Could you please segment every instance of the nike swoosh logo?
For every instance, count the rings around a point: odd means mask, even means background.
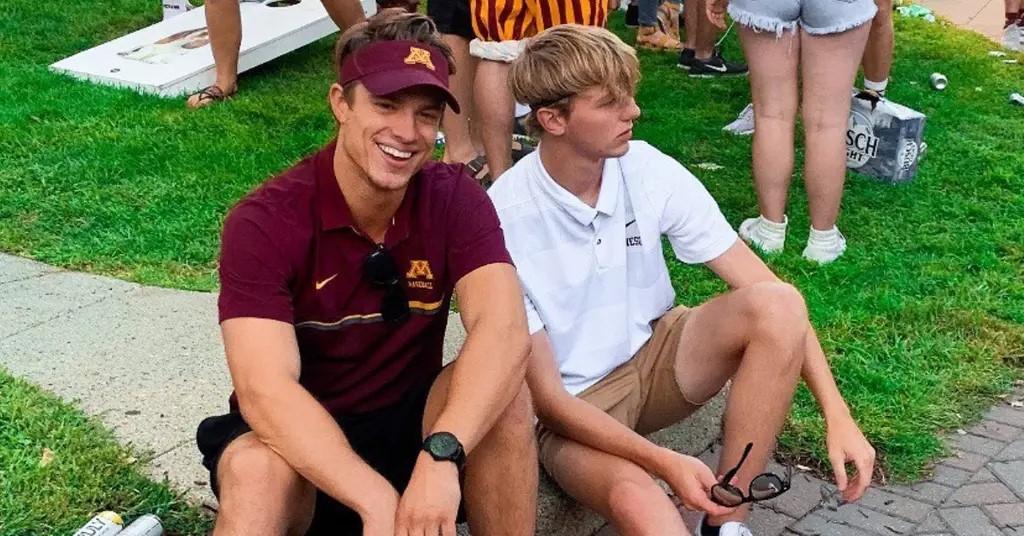
[[[335,274],[321,281],[315,282],[315,288],[318,292],[331,281],[339,275],[336,272]]]
[[[704,67],[720,72],[726,72],[728,68],[724,65],[720,66],[713,65],[705,62]]]
[[[636,219],[633,219],[625,224],[625,227],[629,227],[631,225],[636,222]]]

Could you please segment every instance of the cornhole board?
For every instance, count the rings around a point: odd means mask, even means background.
[[[97,83],[129,88],[166,97],[174,97],[193,92],[215,83],[215,68],[206,28],[205,8],[201,7],[144,28],[59,61],[51,65],[51,70]],[[244,72],[331,34],[339,30],[328,15],[320,0],[259,0],[240,3],[243,34],[239,58],[239,73]],[[367,17],[376,12],[376,0],[360,0]]]

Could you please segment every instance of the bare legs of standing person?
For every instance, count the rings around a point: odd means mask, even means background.
[[[875,0],[878,10],[871,24],[871,28],[862,61],[864,77],[864,89],[873,91],[884,98],[893,62],[894,46],[893,7],[892,0]]]
[[[465,163],[475,159],[478,153],[470,120],[473,116],[473,87],[477,61],[469,52],[469,40],[461,36],[452,34],[443,34],[442,39],[452,50],[457,70],[450,78],[451,90],[460,103],[462,110],[461,114],[456,114],[447,107],[441,124],[445,137],[445,149],[443,161],[453,163]]]
[[[238,63],[242,36],[241,12],[238,0],[205,0],[205,12],[211,47],[215,65],[216,77],[214,84],[190,96],[187,101],[187,105],[192,108],[197,108],[225,100],[237,92]],[[356,0],[322,0],[326,10],[337,26],[342,30],[364,19],[364,15],[360,2]]]
[[[1024,12],[1021,11],[1024,6],[1023,0],[1004,0],[1005,10],[1005,15],[1003,41],[1003,46],[1014,51],[1024,51]]]
[[[761,216],[743,221],[739,234],[746,240],[766,251],[782,250],[785,237],[787,195],[793,168],[793,138],[798,95],[796,69],[800,66],[803,84],[802,117],[804,122],[806,153],[804,173],[811,219],[810,237],[803,256],[819,263],[832,262],[845,251],[845,240],[836,226],[845,178],[845,132],[849,114],[850,92],[871,26],[866,24],[845,32],[828,35],[812,35],[803,30],[798,34],[786,31],[780,39],[773,33],[741,28],[740,39],[751,66],[750,76],[756,129],[754,134],[753,169]]]
[[[512,135],[514,124],[514,109],[515,103],[507,83],[509,64],[499,61],[485,60],[481,59],[478,63],[474,91],[474,101],[476,108],[476,114],[480,122],[480,134],[484,148],[490,176],[494,180],[511,167]]]

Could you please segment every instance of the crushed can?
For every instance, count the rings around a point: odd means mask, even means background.
[[[88,522],[74,533],[73,536],[113,536],[121,533],[124,524],[122,518],[115,512],[109,511],[105,511],[96,515]]]
[[[155,515],[149,513],[138,518],[125,528],[118,536],[163,536],[163,528],[160,519]]]
[[[919,112],[868,92],[862,92],[853,94],[846,138],[847,148],[847,167],[856,173],[894,183],[910,181],[916,175],[918,164],[926,146],[922,140],[926,116]]]

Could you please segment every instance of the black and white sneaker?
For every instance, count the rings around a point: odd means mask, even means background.
[[[677,63],[677,67],[686,70],[690,70],[696,61],[694,49],[684,48],[680,53]]]
[[[702,60],[695,58],[689,70],[689,77],[710,78],[729,76],[746,75],[748,71],[747,65],[740,63],[734,63],[726,62],[721,56],[716,54],[711,57],[707,60]]]
[[[627,7],[625,15],[625,26],[629,28],[637,28],[639,25],[639,8],[637,3],[630,3]]]

